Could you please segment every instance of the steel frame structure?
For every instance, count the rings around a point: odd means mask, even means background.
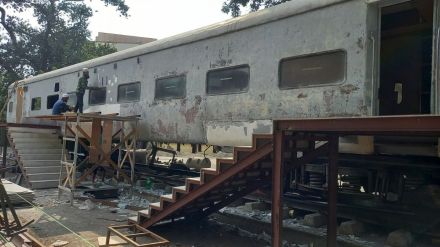
[[[302,119],[286,120],[275,120],[273,134],[273,152],[274,161],[273,166],[272,189],[272,247],[280,247],[282,243],[281,233],[282,225],[282,216],[283,174],[286,169],[292,166],[298,166],[312,161],[320,156],[327,156],[328,160],[328,205],[327,212],[328,216],[327,233],[327,247],[333,247],[337,246],[337,202],[338,182],[337,184],[338,169],[339,137],[351,135],[390,136],[423,136],[440,137],[440,116],[428,115],[411,115],[407,116],[385,116],[375,117],[341,118]],[[296,140],[308,141],[309,144],[306,149],[296,146]],[[315,146],[316,141],[324,141],[327,143],[319,147]],[[286,157],[286,152],[290,154],[290,157]]]

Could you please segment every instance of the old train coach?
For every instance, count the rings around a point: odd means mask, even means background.
[[[85,97],[85,112],[118,113],[122,115],[141,115],[141,139],[151,141],[191,143],[207,143],[217,145],[247,145],[253,133],[271,133],[273,119],[343,116],[358,116],[439,113],[438,81],[439,27],[439,0],[295,0],[287,3],[199,29],[29,78],[11,85],[7,122],[33,122],[29,117],[50,114],[54,103],[62,93],[71,94],[70,105],[75,103],[75,91],[82,68],[87,67],[90,72],[89,86],[96,87],[87,91]]]

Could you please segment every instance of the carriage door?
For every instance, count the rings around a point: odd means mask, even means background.
[[[21,123],[23,111],[24,97],[25,92],[24,87],[18,87],[16,91],[16,118],[15,122],[17,123]]]
[[[434,0],[411,0],[409,1],[391,1],[395,4],[389,4],[381,7],[380,36],[380,77],[379,100],[379,114],[381,115],[431,114],[431,104],[433,57],[433,18]]]

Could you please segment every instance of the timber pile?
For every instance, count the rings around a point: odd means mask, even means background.
[[[27,202],[31,202],[35,199],[35,195],[33,191],[23,187],[4,179],[1,179],[8,196],[10,200],[13,205],[26,204],[30,204]]]

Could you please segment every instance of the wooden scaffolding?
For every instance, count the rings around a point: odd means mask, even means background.
[[[106,169],[110,168],[113,171],[112,176],[117,181],[123,180],[128,183],[133,184],[134,180],[135,157],[137,134],[137,130],[139,118],[137,116],[123,117],[114,114],[104,115],[91,113],[77,114],[68,114],[57,116],[45,116],[46,119],[58,121],[63,121],[62,131],[63,145],[60,172],[59,186],[58,187],[60,196],[63,191],[70,193],[71,203],[73,203],[73,197],[75,192],[91,190],[84,187],[85,183],[89,184],[94,184],[94,180],[90,181],[89,176],[93,174],[99,167]],[[84,167],[88,165],[82,174],[78,178],[77,174],[78,168]],[[111,156],[116,152],[118,153],[116,162]],[[125,163],[129,165],[129,172],[124,167]],[[68,147],[72,148],[73,143],[73,151],[69,151]],[[99,190],[98,187],[92,190]],[[83,154],[81,150],[85,151]]]

